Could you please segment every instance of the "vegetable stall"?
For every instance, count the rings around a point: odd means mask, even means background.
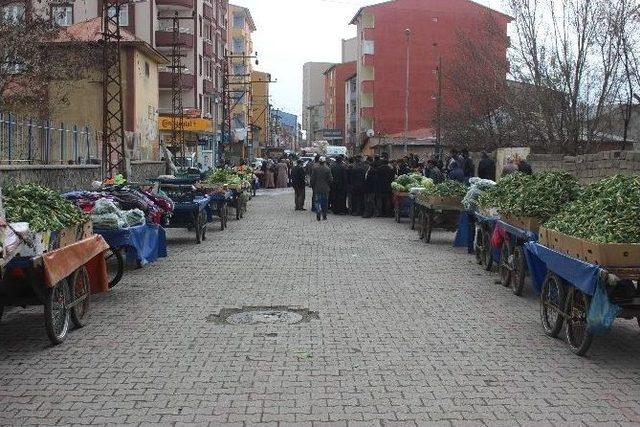
[[[401,218],[411,217],[412,224],[415,224],[415,218],[412,217],[413,209],[413,205],[415,202],[415,195],[434,185],[432,180],[423,176],[418,173],[410,173],[412,174],[401,175],[394,181],[391,184],[393,208],[394,215],[396,222],[400,222]]]
[[[459,216],[464,209],[462,205],[462,200],[467,192],[466,186],[456,181],[447,180],[442,183],[430,186],[416,196],[416,201],[414,205],[415,214],[420,230],[420,238],[430,244],[432,231],[435,229],[441,229],[449,231],[454,231],[458,228]]]
[[[23,307],[41,304],[44,308],[44,323],[47,334],[52,343],[59,344],[65,340],[71,323],[78,328],[85,326],[91,292],[104,292],[107,288],[106,267],[103,254],[108,246],[102,237],[93,234],[91,224],[86,216],[56,192],[33,184],[5,188],[1,197],[0,214],[0,318],[5,307]]]

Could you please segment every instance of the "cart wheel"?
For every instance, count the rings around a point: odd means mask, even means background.
[[[511,274],[512,267],[511,269],[509,258],[510,259],[511,254],[511,250],[509,242],[506,239],[503,243],[501,250],[500,263],[499,270],[500,272],[501,284],[506,287],[510,286]]]
[[[479,265],[483,265],[484,261],[483,244],[484,242],[482,230],[479,228],[476,229],[474,244],[474,252],[476,261]]]
[[[414,204],[411,209],[410,217],[411,225],[411,230],[415,230],[416,215],[415,208],[415,204]]]
[[[540,312],[542,324],[545,334],[551,337],[556,338],[560,332],[564,321],[564,316],[562,308],[564,307],[566,290],[564,283],[556,274],[548,273],[542,286],[540,298]]]
[[[424,239],[426,227],[426,214],[425,212],[421,210],[418,215],[419,215],[418,221],[420,229],[419,230],[419,237],[421,240]]]
[[[68,300],[68,286],[66,280],[62,280],[53,287],[46,289],[45,302],[44,306],[45,326],[50,341],[54,344],[59,344],[63,342],[66,337],[69,327],[70,316],[67,308]]]
[[[195,220],[195,225],[194,225],[196,237],[196,243],[199,244],[202,242],[202,211],[200,211],[197,216]]]
[[[220,231],[224,231],[226,225],[225,222],[225,215],[223,211],[224,209],[222,206],[219,211],[220,221]]]
[[[567,319],[567,324],[565,330],[566,339],[572,351],[579,356],[584,356],[589,348],[593,338],[593,334],[587,330],[587,314],[589,309],[590,299],[586,294],[574,288],[568,295],[566,307]]]
[[[491,245],[491,238],[490,233],[486,232],[483,229],[482,233],[483,245],[484,266],[486,271],[491,271],[493,266],[493,253]]]
[[[87,271],[85,266],[82,266],[71,275],[69,279],[70,301],[72,303],[80,299],[83,300],[71,308],[70,312],[71,320],[76,328],[82,328],[85,324],[84,320],[88,312],[90,301],[90,283]]]
[[[526,268],[523,247],[518,245],[513,252],[513,268],[511,280],[512,290],[513,294],[517,296],[521,296],[524,286],[526,274]]]
[[[201,234],[201,240],[204,241],[206,240],[207,224],[206,218],[204,218],[202,223]]]
[[[424,233],[425,243],[430,243],[431,239],[431,235],[433,226],[433,215],[430,211],[425,214],[426,219],[425,222],[425,228]]]
[[[120,248],[111,248],[111,247],[105,251],[104,254],[107,270],[108,282],[108,286],[110,289],[117,285],[123,277],[124,267],[124,259]]]

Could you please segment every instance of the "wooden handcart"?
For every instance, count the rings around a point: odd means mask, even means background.
[[[0,266],[0,318],[5,307],[24,307],[38,305],[44,306],[44,323],[47,334],[52,344],[60,344],[65,340],[71,323],[78,329],[85,325],[92,288],[102,291],[106,288],[106,278],[103,252],[109,247],[102,237],[95,235],[62,248],[50,251],[42,255],[32,256],[24,256],[18,254],[9,260],[5,259]],[[23,247],[25,253],[34,248]],[[94,287],[90,281],[90,277],[94,282]],[[90,276],[88,268],[93,272]]]
[[[394,209],[394,217],[396,222],[400,223],[402,218],[411,218],[413,210],[412,206],[414,202],[415,198],[411,193],[405,192],[394,192],[392,195],[392,201]]]
[[[496,221],[496,226],[505,231],[505,237],[500,250],[500,255],[499,270],[501,283],[505,287],[510,287],[514,295],[521,296],[523,291],[528,272],[524,250],[524,244],[528,242],[538,242],[538,236],[537,229],[529,229],[526,224],[519,221],[501,219]]]
[[[531,271],[534,286],[540,295],[540,316],[544,332],[551,337],[557,338],[564,326],[566,340],[571,350],[576,354],[582,356],[586,354],[594,338],[593,324],[589,324],[589,313],[592,304],[601,304],[605,302],[613,305],[616,309],[612,317],[628,319],[636,319],[640,324],[640,267],[604,267],[581,260],[567,254],[556,251],[536,242],[529,242],[524,245],[527,259]]]
[[[434,229],[439,229],[447,231],[456,231],[458,225],[460,213],[465,209],[461,205],[451,204],[439,204],[418,198],[414,205],[416,220],[419,225],[420,238],[427,243],[431,243],[431,234]]]
[[[478,264],[483,266],[486,271],[491,271],[494,263],[495,256],[491,244],[491,238],[496,224],[497,218],[477,212],[475,212],[475,227],[474,250],[475,257]]]

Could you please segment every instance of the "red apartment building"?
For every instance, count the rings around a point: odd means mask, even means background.
[[[357,86],[358,95],[357,108],[357,128],[361,141],[372,135],[388,135],[405,131],[405,99],[407,75],[407,49],[409,53],[409,79],[408,126],[409,130],[433,128],[438,108],[438,66],[441,59],[445,76],[447,65],[460,60],[458,56],[460,35],[464,34],[467,39],[484,43],[487,38],[487,22],[491,20],[494,32],[493,40],[499,40],[495,45],[495,57],[497,62],[504,62],[504,77],[498,76],[495,84],[505,84],[508,67],[506,53],[508,46],[507,26],[513,18],[469,0],[393,0],[361,8],[352,20],[358,31]],[[443,78],[443,103],[449,108],[454,101],[448,95],[448,80]]]
[[[357,65],[355,61],[341,64],[336,64],[329,68],[324,74],[325,78],[324,87],[325,127],[328,131],[332,130],[339,131],[341,136],[341,143],[345,143],[345,113],[346,107],[345,92],[346,90],[345,85],[349,77],[353,76],[356,72]]]

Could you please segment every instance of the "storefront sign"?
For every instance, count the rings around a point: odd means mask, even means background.
[[[191,132],[205,132],[210,133],[213,129],[213,124],[212,120],[208,119],[198,118],[187,118],[185,117],[183,121],[184,125],[184,131]],[[160,116],[159,121],[159,131],[172,131],[172,123],[173,117]]]

